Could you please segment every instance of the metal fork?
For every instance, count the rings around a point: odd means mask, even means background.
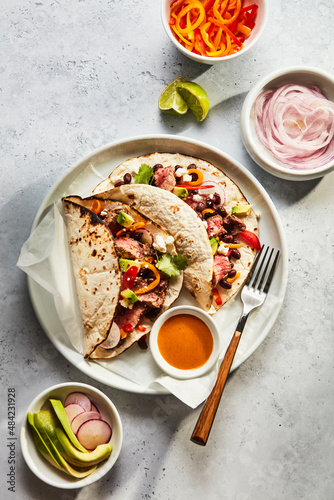
[[[225,384],[228,375],[246,322],[250,312],[254,309],[262,305],[266,297],[273,278],[274,273],[280,254],[279,250],[274,254],[275,250],[263,245],[255,260],[241,293],[241,299],[243,303],[243,310],[234,334],[231,340],[219,369],[215,386],[206,401],[190,439],[197,444],[205,445],[207,441],[217,410]]]

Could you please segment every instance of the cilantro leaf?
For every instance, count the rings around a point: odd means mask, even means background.
[[[153,168],[146,164],[141,164],[141,165],[137,174],[135,174],[135,183],[138,184],[150,184],[151,181],[153,176],[154,172]]]
[[[162,255],[162,256],[158,261],[155,267],[165,274],[170,277],[178,276],[181,270],[185,269],[188,263],[188,259],[180,254],[172,257],[170,254],[167,253]]]
[[[178,254],[174,256],[172,260],[173,262],[179,270],[183,270],[187,267],[188,263],[188,261],[187,257],[182,255],[183,254]]]

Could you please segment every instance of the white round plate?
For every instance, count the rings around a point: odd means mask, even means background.
[[[91,165],[103,178],[107,177],[114,168],[127,159],[154,152],[162,152],[179,153],[204,159],[222,170],[236,183],[250,203],[252,203],[256,212],[261,214],[259,221],[260,241],[281,250],[281,257],[266,303],[266,314],[253,314],[249,319],[247,325],[251,326],[254,333],[243,336],[232,366],[232,370],[236,368],[249,357],[264,340],[274,323],[281,307],[287,283],[288,263],[287,247],[283,228],[275,207],[269,196],[259,182],[243,167],[229,156],[217,149],[205,143],[183,137],[170,135],[139,136],[118,141],[100,148],[75,164],[49,192],[40,206],[32,227],[32,232],[39,223],[49,206],[61,198],[71,184],[78,178],[78,192],[73,194],[88,196],[98,183],[93,169],[86,169]],[[86,361],[73,347],[66,334],[57,314],[52,296],[32,279],[28,276],[28,284],[31,300],[38,319],[47,336],[57,349],[70,363],[95,380],[115,388],[131,392],[147,394],[167,394],[167,390],[157,384],[146,388],[112,372],[93,361]],[[238,294],[213,316],[218,326],[224,334],[227,343],[233,332],[230,325],[226,327],[231,318],[236,319],[235,326],[241,311],[241,302]],[[275,300],[270,301],[269,295],[275,296]],[[182,303],[182,293],[177,303]]]

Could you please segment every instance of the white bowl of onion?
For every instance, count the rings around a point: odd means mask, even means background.
[[[245,147],[255,162],[266,171],[280,178],[296,181],[309,180],[321,177],[334,170],[334,76],[322,70],[308,67],[294,67],[280,70],[270,74],[264,78],[249,91],[242,108],[240,122],[242,139]]]
[[[117,409],[107,396],[99,390],[89,385],[81,383],[62,383],[47,389],[41,393],[31,402],[24,415],[21,427],[20,438],[21,450],[28,467],[39,479],[52,486],[64,489],[77,489],[93,483],[108,473],[115,463],[119,455],[122,445],[123,434],[121,421]],[[84,478],[73,477],[55,467],[41,454],[36,445],[31,427],[28,422],[27,417],[28,413],[33,414],[50,407],[48,403],[50,399],[61,401],[65,409],[72,429],[79,441],[87,450],[95,446],[96,442],[91,445],[90,443],[101,438],[102,442],[111,444],[112,450],[109,457],[97,464],[96,469]],[[76,427],[72,426],[72,421]]]

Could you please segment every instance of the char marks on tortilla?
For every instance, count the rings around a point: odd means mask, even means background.
[[[105,340],[111,327],[115,310],[118,302],[121,286],[121,274],[113,238],[107,226],[93,213],[81,206],[68,200],[63,200],[64,215],[71,255],[73,270],[84,329],[84,338],[83,343],[84,357],[89,357],[97,346]]]

